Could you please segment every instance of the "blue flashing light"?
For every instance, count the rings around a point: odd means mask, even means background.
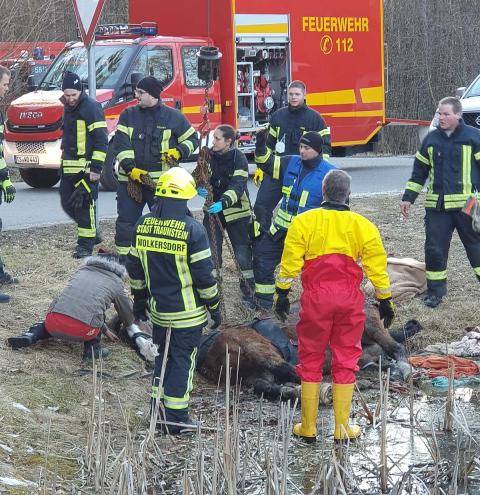
[[[131,38],[147,36],[156,36],[158,33],[157,23],[153,22],[144,22],[140,24],[109,24],[96,26],[95,37],[98,39],[112,39],[124,37]]]

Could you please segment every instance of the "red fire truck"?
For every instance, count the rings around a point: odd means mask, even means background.
[[[0,42],[0,63],[10,69],[12,73],[11,85],[9,95],[14,94],[19,94],[29,86],[39,85],[38,84],[57,55],[64,49],[65,42],[38,42]]]
[[[254,129],[268,122],[271,113],[286,104],[286,89],[291,80],[302,79],[307,85],[307,103],[322,114],[331,128],[334,153],[346,153],[352,148],[367,150],[385,122],[382,0],[338,0],[334,2],[323,0],[184,0],[177,2],[163,2],[160,8],[156,0],[129,0],[129,20],[134,25],[122,30],[117,26],[103,27],[96,43],[97,98],[104,108],[109,132],[112,136],[120,113],[126,106],[134,104],[133,87],[139,76],[150,74],[160,78],[165,88],[162,97],[165,104],[181,109],[196,127],[202,120],[199,110],[205,99],[204,82],[197,77],[197,52],[202,45],[215,45],[221,50],[220,78],[208,92],[211,127],[223,122],[239,128],[242,134],[241,145],[248,152],[254,148]],[[71,43],[56,59],[37,90],[14,101],[7,112],[5,156],[9,164],[19,167],[25,182],[34,187],[51,187],[58,179],[62,117],[63,108],[59,101],[62,74],[66,69],[75,71],[87,82],[87,53],[81,43]],[[116,188],[112,173],[115,157],[113,152],[108,154],[102,183],[109,189]],[[157,25],[160,37],[153,30],[153,22]]]

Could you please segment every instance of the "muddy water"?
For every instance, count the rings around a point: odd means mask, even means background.
[[[434,462],[431,455],[439,454],[437,486],[447,491],[451,485],[446,475],[459,462],[459,470],[476,455],[478,461],[480,448],[476,441],[480,441],[480,388],[459,388],[455,390],[455,414],[459,419],[454,422],[454,433],[442,432],[445,413],[446,392],[438,392],[426,384],[414,399],[414,428],[410,424],[410,412],[409,398],[392,394],[389,400],[386,449],[389,478],[387,493],[410,494],[434,493]],[[333,418],[330,408],[321,407],[318,422],[323,425],[321,438],[313,447],[294,440],[289,451],[291,483],[290,493],[324,493],[323,489],[316,488],[316,479],[323,463],[332,467],[332,450],[340,458],[345,469],[344,482],[349,493],[372,494],[381,494],[379,478],[381,426],[377,424],[370,427],[365,419],[356,417],[357,423],[362,426],[363,434],[362,439],[344,448],[335,447],[332,440]],[[480,494],[480,474],[478,463],[467,478],[467,486],[459,484],[458,491],[451,493],[466,494]],[[366,394],[368,405],[373,412],[376,407],[378,392]],[[401,481],[403,474],[411,483],[398,492],[392,492],[393,486]]]

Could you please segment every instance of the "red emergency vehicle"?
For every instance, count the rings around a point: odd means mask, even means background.
[[[41,42],[0,42],[0,63],[10,69],[12,73],[11,85],[9,95],[13,92],[17,94],[29,86],[35,86],[39,83],[56,56],[62,51],[65,46],[65,42]]]
[[[164,83],[163,102],[180,109],[196,127],[201,123],[200,107],[204,102],[204,82],[198,79],[196,53],[202,45],[215,45],[221,50],[220,78],[208,92],[211,126],[226,122],[240,129],[243,149],[252,152],[254,145],[254,128],[268,122],[270,113],[287,104],[286,91],[290,80],[302,79],[307,85],[307,103],[321,113],[331,128],[334,153],[344,153],[354,147],[360,151],[368,148],[385,122],[382,0],[261,0],[183,0],[179,2],[163,2],[160,8],[156,0],[129,0],[129,21],[138,26],[122,29],[117,26],[103,27],[101,37],[96,42],[97,99],[104,107],[109,133],[113,134],[120,112],[128,105],[135,104],[132,82],[140,75],[153,74]],[[73,43],[62,52],[41,82],[39,89],[14,101],[7,112],[5,156],[8,163],[19,167],[25,182],[34,187],[49,187],[58,180],[62,115],[63,109],[59,101],[62,75],[66,69],[76,72],[87,82],[87,53],[81,43]],[[111,175],[114,153],[109,153],[102,183],[108,188],[115,188]],[[160,37],[153,32],[153,22],[157,24]]]

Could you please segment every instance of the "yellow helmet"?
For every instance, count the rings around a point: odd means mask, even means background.
[[[194,179],[191,174],[181,167],[173,167],[161,175],[158,180],[155,195],[159,197],[162,197],[178,199],[191,199],[197,195],[196,184]]]

